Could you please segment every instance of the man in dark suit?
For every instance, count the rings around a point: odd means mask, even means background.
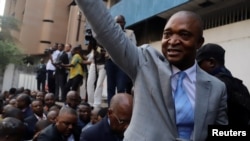
[[[124,92],[132,94],[131,93],[131,92],[133,85],[132,81],[126,73],[116,64],[114,62],[108,54],[107,61],[105,62],[105,66],[107,77],[107,94],[108,106],[110,103],[110,101],[112,97],[116,92],[120,93]],[[133,30],[125,28],[126,22],[125,17],[122,15],[118,15],[114,18],[117,24],[120,25],[121,29],[123,30],[125,35],[136,45],[137,43],[135,34]]]
[[[54,62],[55,68],[56,66],[55,75],[55,96],[56,100],[59,100],[60,94],[61,96],[61,100],[65,101],[65,97],[62,94],[64,87],[65,83],[66,85],[67,79],[67,72],[66,68],[61,66],[60,64],[62,63],[64,64],[68,64],[69,62],[68,54],[64,51],[64,44],[58,44],[58,49],[60,53],[58,55],[56,59],[56,62]]]
[[[37,141],[65,141],[70,140],[79,141],[80,132],[79,130],[75,130],[77,129],[75,125],[76,125],[77,121],[77,114],[75,110],[71,108],[67,107],[63,107],[60,111],[58,116],[56,119],[56,123],[50,125],[41,131],[37,138]]]
[[[46,70],[46,65],[43,58],[42,59],[41,57],[40,62],[37,67],[36,70],[37,68],[36,73],[37,85],[37,89],[40,91],[46,92],[45,91],[46,75],[47,71]]]
[[[130,125],[126,130],[124,134],[124,141],[140,141],[144,140],[155,141],[181,141],[185,140],[202,141],[206,140],[208,133],[208,126],[213,124],[224,125],[228,124],[227,113],[227,96],[225,84],[216,78],[207,73],[200,68],[195,60],[197,49],[201,47],[204,42],[203,33],[203,23],[200,16],[190,11],[180,11],[171,16],[165,26],[161,42],[162,44],[162,51],[161,53],[148,44],[143,45],[137,48],[124,34],[124,33],[116,23],[111,15],[101,0],[76,0],[76,2],[84,14],[93,31],[96,35],[96,39],[107,51],[118,66],[128,74],[134,83],[134,107]],[[184,102],[177,102],[184,98],[188,105],[179,106]],[[188,114],[189,119],[185,118],[187,115],[182,115],[183,119],[179,118],[181,114]],[[180,79],[180,83],[176,82]],[[178,94],[179,98],[175,98]]]
[[[131,117],[132,115],[133,99],[131,95],[126,93],[118,93],[112,97],[110,105],[107,116],[97,123],[83,131],[81,134],[80,139],[82,141],[122,141],[123,139],[123,134],[130,122]]]
[[[27,124],[29,136],[28,139],[32,139],[34,135],[35,131],[35,126],[37,122],[37,121],[42,120],[46,120],[47,118],[43,111],[43,102],[40,100],[33,100],[31,104],[31,106],[33,113],[32,115],[24,119],[24,120]]]
[[[17,108],[18,108],[22,111],[23,117],[24,119],[32,115],[33,113],[33,112],[30,106],[31,102],[31,100],[30,96],[24,93],[22,93],[18,95],[16,99],[17,104],[16,102]]]

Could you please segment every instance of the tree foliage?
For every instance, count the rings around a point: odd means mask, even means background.
[[[11,16],[0,16],[0,25],[1,29],[0,36],[0,40],[1,40],[12,42],[16,42],[17,41],[11,34],[12,31],[19,31],[20,23],[18,20]]]
[[[23,56],[20,50],[18,49],[17,44],[18,40],[12,36],[11,32],[14,31],[19,31],[19,27],[20,23],[15,19],[12,17],[10,17],[0,16],[0,29],[1,27],[0,34],[0,71],[3,71],[5,68],[9,63],[18,64],[22,62],[22,56]]]

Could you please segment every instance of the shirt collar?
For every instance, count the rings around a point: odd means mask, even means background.
[[[195,82],[196,80],[196,74],[197,66],[197,62],[195,61],[194,65],[189,68],[183,71],[186,73],[187,77],[191,82]],[[170,66],[172,67],[172,77],[174,77],[178,74],[177,73],[181,71],[182,70],[180,70],[176,67],[174,65]]]
[[[46,120],[47,118],[45,114],[43,113],[42,117],[43,116],[42,118],[38,116],[38,115],[34,113],[35,117],[39,120]]]

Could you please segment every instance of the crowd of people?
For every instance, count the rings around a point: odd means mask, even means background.
[[[87,29],[85,39],[87,43],[87,49],[85,50],[82,49],[81,44],[73,48],[70,44],[55,43],[51,48],[46,50],[45,53],[49,58],[47,62],[42,58],[36,68],[37,76],[37,89],[40,91],[54,93],[57,101],[65,101],[65,96],[69,90],[79,91],[79,88],[85,83],[86,94],[82,94],[82,99],[85,99],[92,107],[98,108],[101,106],[102,100],[103,91],[106,90],[107,94],[107,100],[109,105],[111,99],[115,93],[132,93],[132,89],[133,85],[132,81],[127,74],[116,65],[101,44],[98,43],[93,37],[91,29]],[[136,39],[133,30],[125,29],[126,20],[124,16],[120,15],[117,15],[114,20],[119,25],[124,32],[127,37],[136,45]],[[104,84],[106,84],[108,88],[104,89]],[[87,80],[84,83],[83,80]]]
[[[3,130],[8,128],[8,132],[3,132],[0,139],[9,140],[34,140],[43,141],[84,140],[122,140],[124,132],[128,126],[132,115],[133,99],[131,94],[133,85],[131,80],[111,59],[109,55],[103,47],[92,37],[87,37],[89,41],[88,48],[84,53],[80,45],[72,48],[71,44],[56,43],[50,48],[44,51],[48,59],[42,58],[36,68],[37,90],[24,89],[24,87],[18,88],[12,88],[2,94],[2,108],[1,112],[2,116],[2,123],[9,121],[7,125],[3,124],[1,129]],[[115,18],[116,23],[122,28],[127,36],[136,44],[135,36],[133,31],[125,28],[125,19],[121,14]],[[107,79],[108,107],[101,107],[102,99],[103,83]],[[86,80],[86,89],[87,93],[85,99],[81,98],[79,89],[83,84],[84,76]],[[9,129],[9,125],[15,124],[15,127]]]
[[[18,89],[12,88],[4,94],[1,100],[1,109],[0,132],[0,140],[17,141],[27,140],[40,141],[58,141],[75,140],[73,141],[85,140],[85,138],[93,138],[100,137],[88,130],[90,128],[95,125],[99,128],[99,126],[105,130],[104,135],[108,135],[105,133],[109,131],[110,138],[123,137],[123,133],[128,126],[132,113],[133,99],[131,95],[126,93],[119,93],[112,98],[110,107],[93,108],[91,105],[86,102],[81,100],[77,91],[71,90],[67,93],[65,103],[61,104],[56,103],[56,96],[52,93],[44,93],[40,91],[31,91],[28,89],[20,88]],[[110,125],[106,124],[108,118]],[[113,135],[112,131],[117,132]],[[101,126],[105,123],[105,127]],[[89,132],[91,133],[84,133]]]
[[[159,52],[148,44],[137,47],[135,35],[132,30],[125,29],[125,16],[119,15],[113,18],[103,4],[101,0],[97,1],[89,0],[76,0],[77,4],[85,15],[95,36],[88,36],[89,43],[87,54],[83,54],[81,46],[77,46],[71,49],[71,44],[56,44],[48,53],[50,58],[46,64],[42,58],[37,73],[38,86],[37,91],[21,88],[12,88],[2,94],[1,108],[2,119],[0,123],[0,139],[6,140],[63,141],[137,141],[145,140],[154,141],[206,141],[209,135],[208,125],[224,125],[245,126],[249,124],[250,114],[250,97],[247,87],[225,67],[225,50],[219,44],[209,43],[204,45],[203,24],[201,17],[192,11],[179,11],[172,15],[167,22],[163,30],[162,43],[162,53]],[[107,78],[108,107],[101,107],[101,99],[105,77]],[[80,98],[79,89],[85,76],[86,78],[87,99]],[[238,90],[236,86],[243,86],[244,92]],[[55,101],[62,101],[63,105],[58,105]],[[47,81],[48,89],[44,88]]]

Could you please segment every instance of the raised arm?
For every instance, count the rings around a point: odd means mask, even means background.
[[[93,31],[96,39],[108,52],[114,61],[127,73],[133,78],[136,74],[136,70],[138,66],[139,60],[138,53],[139,53],[138,49],[135,44],[134,44],[126,37],[124,33],[121,29],[119,25],[116,24],[113,17],[112,17],[107,9],[104,4],[102,0],[76,0],[76,2],[80,8],[83,12],[92,28]]]

